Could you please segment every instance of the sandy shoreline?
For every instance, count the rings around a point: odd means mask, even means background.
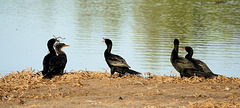
[[[200,107],[240,107],[240,78],[228,78],[223,76],[212,79],[206,79],[197,77],[189,78],[181,78],[177,76],[161,76],[151,75],[147,78],[134,76],[126,76],[119,78],[120,77],[109,78],[110,73],[106,72],[84,71],[83,70],[65,74],[62,76],[55,76],[52,80],[46,79],[42,79],[40,75],[36,75],[31,69],[27,69],[20,72],[12,73],[7,75],[0,79],[0,95],[1,103],[0,107],[20,107],[53,108],[62,108],[69,107],[67,108],[84,107],[152,107],[150,108],[159,107],[185,107],[189,108]]]

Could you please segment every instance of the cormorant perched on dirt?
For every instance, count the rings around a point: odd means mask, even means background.
[[[177,40],[176,38],[174,41],[174,47],[171,54],[171,62],[174,68],[180,73],[181,77],[190,77],[195,76],[209,78],[216,76],[210,73],[206,73],[201,71],[196,68],[192,62],[185,58],[181,57],[178,56],[179,42],[178,38]]]
[[[110,77],[112,77],[112,74],[113,76],[114,72],[118,72],[119,73],[119,77],[120,77],[126,73],[137,75],[138,74],[142,74],[133,70],[129,69],[130,67],[122,57],[118,55],[115,55],[111,53],[112,45],[112,41],[109,39],[104,39],[105,44],[106,42],[107,48],[104,53],[104,56],[107,63],[111,70],[111,75]]]
[[[185,51],[189,53],[184,57],[193,63],[197,69],[201,71],[206,73],[210,73],[215,75],[203,61],[193,58],[192,58],[194,51],[190,46],[186,46],[186,47],[182,49],[187,50]]]
[[[49,52],[44,58],[43,61],[43,67],[42,74],[43,76],[48,72],[49,68],[49,62],[52,57],[56,56],[56,53],[53,46],[54,44],[57,40],[54,38],[53,38],[49,40],[47,44]]]
[[[63,75],[63,72],[67,62],[67,57],[65,53],[65,51],[64,53],[61,49],[64,47],[66,47],[70,45],[66,45],[63,43],[57,43],[55,46],[56,51],[58,55],[58,56],[53,57],[50,61],[49,64],[49,69],[48,73],[42,78],[47,78],[51,79],[54,75]]]

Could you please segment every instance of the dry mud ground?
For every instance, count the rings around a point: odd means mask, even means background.
[[[62,108],[105,107],[134,107],[152,108],[165,107],[165,108],[172,107],[184,107],[188,108],[209,107],[227,107],[240,108],[240,78],[228,78],[224,76],[220,76],[212,79],[206,79],[197,77],[189,78],[181,78],[177,76],[159,76],[148,74],[148,77],[126,76],[120,78],[115,75],[114,78],[109,78],[110,73],[106,72],[83,71],[82,70],[65,74],[62,76],[55,76],[52,80],[46,79],[42,79],[42,74],[38,75],[30,69],[27,69],[20,72],[14,72],[5,76],[0,79],[0,107],[5,108],[11,107],[16,108]]]

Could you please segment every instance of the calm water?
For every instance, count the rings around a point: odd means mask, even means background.
[[[66,68],[67,71],[76,70],[91,70],[102,71],[102,68],[109,69],[104,59],[103,53],[107,46],[102,41],[102,37],[109,38],[113,41],[113,53],[121,55],[133,69],[142,72],[150,72],[155,74],[168,75],[176,75],[170,71],[176,71],[172,66],[170,62],[170,56],[173,45],[173,40],[177,37],[180,41],[180,47],[188,46],[192,46],[195,51],[194,57],[203,60],[210,68],[214,73],[221,74],[228,76],[240,77],[240,5],[239,1],[229,1],[224,3],[206,2],[189,2],[189,0],[183,0],[180,2],[175,2],[168,0],[161,0],[161,2],[157,2],[153,0],[140,0],[133,2],[126,0],[114,0],[110,1],[92,0],[42,0],[24,1],[18,0],[12,1],[8,0],[0,1],[0,44],[1,48],[0,59],[0,73],[4,75],[14,71],[22,71],[27,66],[37,70],[42,70],[42,62],[43,58],[48,52],[46,45],[47,41],[55,35],[67,38],[63,42],[71,46],[63,49],[68,54],[68,62]],[[185,56],[186,52],[180,49],[180,55]]]

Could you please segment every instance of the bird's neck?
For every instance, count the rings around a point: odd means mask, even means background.
[[[59,57],[60,56],[66,56],[65,52],[60,49],[56,49],[56,51]]]
[[[48,49],[50,53],[54,53],[55,51],[53,47],[53,45],[48,45]]]
[[[50,48],[49,51],[51,53],[56,53],[54,49],[55,48]]]
[[[111,54],[112,45],[107,45],[107,48],[104,53],[105,56]]]
[[[185,58],[190,59],[192,59],[193,53],[194,52],[189,52],[185,57]]]
[[[171,58],[178,58],[178,52],[179,46],[178,45],[174,45],[174,49],[172,51]]]

